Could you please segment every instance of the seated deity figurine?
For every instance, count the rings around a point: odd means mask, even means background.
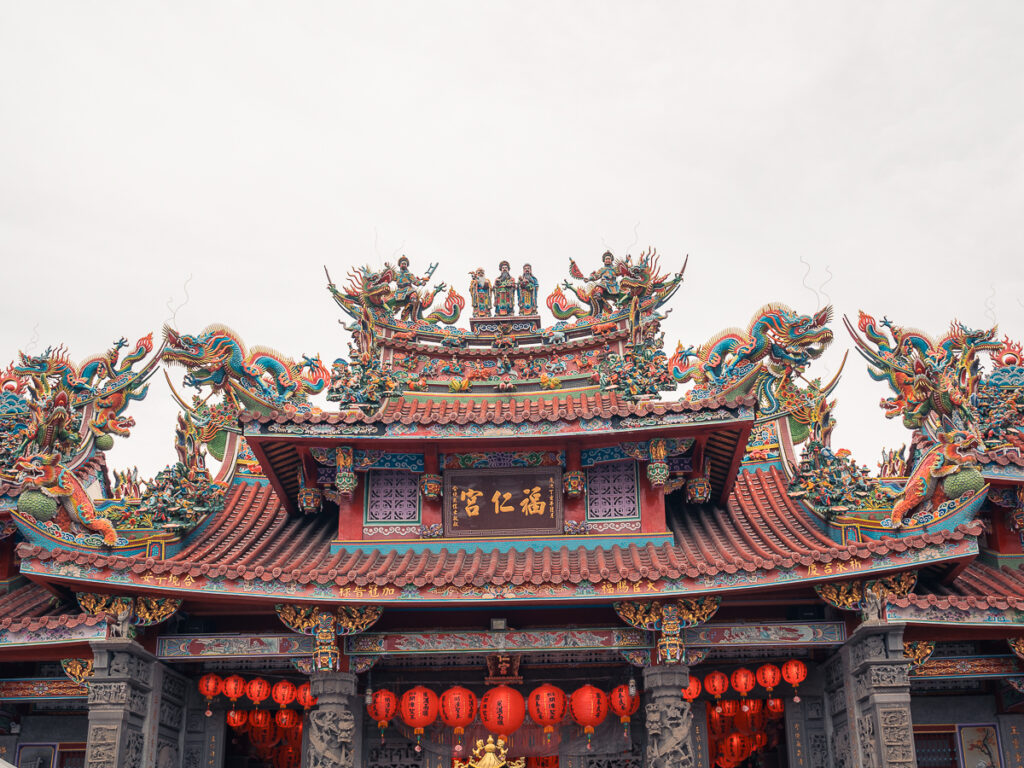
[[[499,263],[500,274],[493,284],[493,304],[495,316],[509,316],[514,314],[514,306],[516,287],[516,280],[510,274],[510,263],[504,260]]]

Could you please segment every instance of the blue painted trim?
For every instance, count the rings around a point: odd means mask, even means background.
[[[395,551],[399,556],[411,550],[415,553],[428,552],[437,553],[443,550],[452,551],[471,551],[478,550],[506,552],[540,551],[546,548],[558,550],[564,547],[571,551],[581,548],[620,546],[626,548],[634,544],[638,547],[670,545],[674,543],[671,534],[658,535],[646,534],[626,534],[616,536],[582,535],[550,537],[530,539],[504,537],[481,539],[468,539],[373,540],[333,541],[330,548],[332,554],[342,551]]]

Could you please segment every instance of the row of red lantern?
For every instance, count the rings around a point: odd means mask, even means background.
[[[610,710],[626,724],[639,708],[640,695],[624,684],[607,694],[592,685],[585,685],[568,695],[558,687],[545,683],[532,691],[525,699],[521,693],[506,685],[491,688],[479,699],[469,690],[460,686],[449,688],[439,696],[425,686],[417,686],[407,691],[398,699],[393,692],[383,689],[371,693],[367,705],[367,714],[378,723],[382,735],[389,721],[397,714],[406,725],[413,728],[417,737],[439,718],[458,735],[479,716],[481,722],[490,732],[506,738],[523,725],[527,711],[534,722],[543,727],[545,734],[550,735],[568,713],[589,737],[604,720]]]
[[[267,680],[258,677],[247,681],[239,675],[233,675],[223,679],[216,674],[210,673],[201,677],[198,684],[199,693],[206,698],[209,705],[214,697],[223,694],[234,704],[244,695],[257,707],[270,696],[282,708],[295,702],[307,710],[315,705],[318,700],[311,695],[309,682],[298,686],[287,680],[281,680],[271,685]]]
[[[256,709],[248,711],[244,710],[232,709],[226,713],[226,720],[228,725],[237,730],[244,731],[258,731],[275,725],[284,731],[297,728],[301,734],[301,716],[297,711],[290,709],[281,709],[273,714],[269,711]]]
[[[737,732],[733,732],[722,738],[710,741],[710,755],[716,768],[734,768],[750,757],[753,753],[762,751],[769,743],[769,737],[765,732],[759,731],[750,735]]]
[[[283,709],[272,715],[269,711],[256,709],[248,711],[232,709],[226,715],[228,725],[238,732],[246,734],[262,760],[269,762],[276,768],[298,768],[301,761],[301,747],[303,727],[300,715],[295,710]]]
[[[799,684],[806,680],[807,670],[805,663],[797,659],[790,659],[783,664],[781,669],[772,663],[759,666],[756,673],[746,668],[739,668],[729,676],[719,671],[710,672],[705,678],[702,685],[701,680],[691,674],[688,686],[682,689],[684,697],[689,701],[696,699],[704,689],[718,701],[731,687],[742,697],[747,697],[757,684],[770,693],[783,679],[797,691]],[[794,701],[799,702],[799,695],[795,695]]]

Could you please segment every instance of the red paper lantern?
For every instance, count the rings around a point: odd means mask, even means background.
[[[740,704],[738,700],[730,699],[720,701],[717,708],[727,717],[735,717],[740,711]]]
[[[756,672],[757,683],[770,693],[778,685],[781,680],[781,673],[778,667],[769,663],[760,666]]]
[[[568,705],[568,700],[564,692],[559,688],[551,684],[545,683],[532,691],[528,697],[528,708],[530,716],[536,724],[543,726],[544,732],[548,738],[555,728],[565,717]]]
[[[250,726],[249,733],[249,738],[255,745],[270,748],[277,740],[277,733],[275,728],[268,723],[268,725],[256,728]],[[270,719],[270,713],[265,711],[259,711],[260,713],[267,716],[268,720]]]
[[[404,723],[414,729],[414,734],[421,735],[426,727],[432,724],[437,719],[439,706],[438,697],[433,691],[423,686],[416,686],[403,694],[399,703],[399,715]]]
[[[311,693],[310,683],[304,683],[298,687],[296,694],[296,700],[303,708],[308,710],[318,702],[317,698],[313,697]]]
[[[243,729],[248,723],[248,713],[243,710],[232,709],[227,712],[226,717],[227,724],[234,729]]]
[[[222,692],[233,704],[245,693],[246,683],[244,679],[237,675],[233,675],[223,680]]]
[[[210,673],[202,676],[199,681],[198,688],[200,694],[206,698],[208,702],[221,693],[223,689],[223,679],[218,675]]]
[[[298,713],[290,709],[280,709],[275,715],[274,719],[278,727],[286,730],[295,727],[299,722],[299,718]]]
[[[608,697],[608,702],[610,710],[619,717],[621,723],[629,723],[631,716],[638,711],[640,703],[640,698],[639,693],[630,693],[629,685],[620,685],[611,691]]]
[[[604,693],[592,685],[587,684],[573,692],[569,700],[569,712],[573,719],[584,728],[584,732],[589,735],[593,733],[596,726],[601,724],[607,715],[608,709],[608,700]]]
[[[729,678],[723,673],[719,671],[714,671],[706,676],[704,680],[704,688],[717,700],[729,689]]]
[[[753,736],[753,749],[757,751],[763,750],[767,745],[768,739],[764,731],[758,730]]]
[[[745,697],[755,686],[755,677],[753,672],[746,668],[740,668],[733,671],[730,678],[730,682],[734,690],[738,692],[741,697]]]
[[[268,698],[270,694],[270,685],[264,678],[254,678],[247,683],[245,687],[246,696],[258,707],[260,703]]]
[[[784,663],[781,670],[782,675],[786,682],[793,686],[795,694],[794,701],[799,703],[800,699],[797,691],[799,684],[803,682],[807,676],[807,668],[803,661],[796,659],[790,659]]]
[[[702,687],[700,679],[691,675],[687,687],[682,689],[683,698],[688,701],[692,701],[698,697],[701,693]]]
[[[381,689],[376,691],[372,694],[370,703],[366,707],[368,716],[376,722],[378,727],[382,733],[387,726],[389,721],[393,718],[397,711],[398,701],[394,693],[386,689]]]
[[[773,697],[766,700],[765,705],[768,714],[771,719],[778,719],[783,716],[785,709],[784,699]]]
[[[741,702],[741,710],[751,713],[762,712],[765,703],[760,699],[743,699]]]
[[[501,685],[490,689],[481,698],[479,712],[481,723],[491,732],[501,736],[507,737],[521,726],[525,717],[525,702],[523,696],[517,691],[506,685]]]
[[[741,734],[735,732],[730,734],[721,741],[721,751],[723,756],[735,763],[741,762],[749,756],[751,749],[751,741]]]
[[[294,684],[287,680],[283,680],[274,684],[271,693],[273,700],[282,708],[287,706],[295,700],[297,693],[297,689]]]
[[[250,727],[254,729],[259,729],[269,727],[272,718],[270,712],[262,710],[258,710],[254,709],[249,711],[248,716],[248,722]]]
[[[722,737],[729,730],[731,719],[714,709],[711,709],[708,714],[708,718],[709,730],[714,737]]]
[[[439,703],[440,716],[445,725],[453,729],[456,736],[464,733],[464,729],[475,720],[477,705],[477,697],[469,690],[460,686],[455,686],[442,693]]]

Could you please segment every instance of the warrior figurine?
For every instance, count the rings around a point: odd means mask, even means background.
[[[509,316],[514,314],[514,306],[516,286],[516,280],[510,274],[510,267],[509,262],[504,260],[499,263],[500,274],[496,279],[493,286],[493,303],[495,316]]]
[[[426,285],[429,277],[418,277],[409,270],[409,259],[404,255],[398,259],[398,270],[395,276],[396,287],[393,301],[396,315],[402,309],[418,302],[419,298],[417,287]]]
[[[610,251],[606,251],[602,256],[602,267],[591,273],[587,279],[592,282],[596,282],[601,286],[606,297],[610,300],[617,296],[620,292],[617,271],[614,265],[614,256]]]
[[[483,268],[479,268],[474,271],[470,272],[471,277],[470,288],[470,295],[474,317],[486,317],[491,315],[491,282],[485,277]]]
[[[522,276],[518,280],[517,296],[519,308],[519,314],[524,315],[532,315],[537,313],[537,300],[539,285],[537,278],[532,273],[532,268],[530,264],[524,264]]]

